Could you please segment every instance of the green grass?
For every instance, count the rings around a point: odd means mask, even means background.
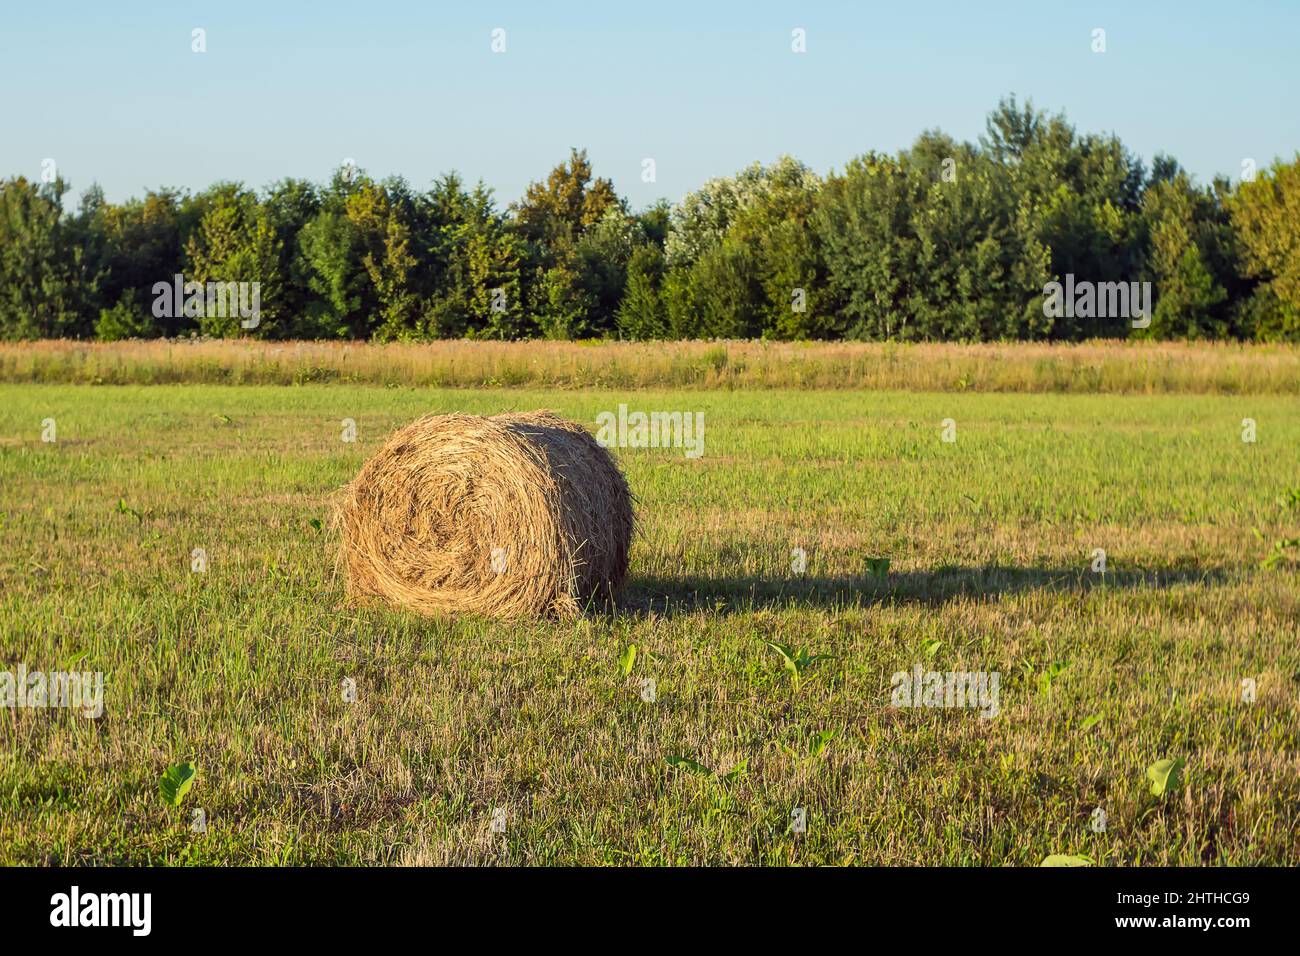
[[[1104,864],[1299,863],[1300,575],[1293,553],[1264,569],[1273,542],[1300,534],[1300,506],[1286,494],[1300,485],[1300,422],[1294,397],[1031,395],[822,391],[615,391],[441,390],[338,385],[293,387],[8,385],[0,389],[0,669],[55,669],[84,652],[78,668],[106,673],[106,711],[97,721],[59,710],[0,709],[0,863],[701,863],[1032,864],[1053,853],[1085,854]],[[586,423],[625,400],[635,409],[704,411],[706,453],[694,462],[671,450],[620,450],[642,522],[624,606],[566,625],[424,620],[401,612],[347,606],[334,571],[328,500],[393,428],[425,412],[549,408]],[[1000,714],[989,721],[966,709],[891,709],[890,675],[919,662],[932,669],[1000,672]],[[1187,759],[1182,785],[1159,801],[1149,793],[1145,769],[1165,756]],[[179,809],[157,793],[164,769],[191,759],[199,778]],[[768,640],[824,654],[794,686]],[[630,642],[639,648],[630,677],[620,676],[618,658]],[[807,834],[789,833],[792,808],[806,808]],[[791,574],[791,548],[808,551],[806,575]],[[208,573],[190,573],[192,548],[206,549]],[[357,444],[340,442],[341,419],[357,420]],[[716,771],[696,774],[667,762],[681,756]],[[1090,571],[1093,549],[1107,550],[1108,574]],[[1240,441],[1244,417],[1258,421],[1258,442]],[[59,441],[41,443],[41,420],[53,417]],[[489,832],[495,807],[506,808],[506,833]],[[889,557],[888,576],[869,575],[868,559]],[[192,809],[207,813],[208,832],[190,832]],[[956,443],[939,441],[944,418],[956,420]],[[1104,834],[1088,826],[1097,806],[1108,814]],[[342,701],[343,679],[356,680],[357,702]],[[657,701],[641,700],[642,679],[654,678]],[[1242,679],[1257,681],[1257,700],[1242,701]],[[824,730],[836,734],[818,755],[812,741]]]

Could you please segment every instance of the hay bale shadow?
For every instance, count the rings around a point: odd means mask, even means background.
[[[1101,575],[1086,569],[1006,566],[947,566],[928,572],[891,573],[883,577],[862,576],[806,577],[632,577],[616,608],[622,614],[663,617],[709,611],[727,615],[770,609],[804,608],[830,610],[900,603],[938,606],[957,599],[992,598],[1031,591],[1084,594],[1095,589],[1161,590],[1188,585],[1219,585],[1229,580],[1235,572],[1227,568],[1184,568],[1120,570]]]

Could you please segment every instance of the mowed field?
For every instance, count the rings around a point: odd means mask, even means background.
[[[1273,545],[1300,536],[1300,408],[1294,395],[1110,395],[811,390],[615,390],[441,389],[338,384],[292,385],[0,385],[0,668],[103,671],[106,709],[97,721],[64,710],[0,709],[0,864],[1038,864],[1049,854],[1085,855],[1101,865],[1300,864],[1300,576],[1295,549]],[[437,620],[347,603],[335,566],[329,500],[393,429],[426,412],[551,409],[588,425],[618,407],[705,413],[705,454],[691,461],[678,449],[615,449],[639,503],[631,579],[621,606],[568,623]],[[922,668],[999,673],[997,717],[966,708],[891,708],[891,674]],[[159,799],[159,775],[186,759],[198,765],[197,782],[179,809]],[[1155,798],[1145,771],[1163,757],[1186,761],[1175,790]],[[793,681],[771,641],[823,656]],[[207,572],[191,572],[192,549],[206,551]],[[626,677],[618,662],[629,644],[639,649]],[[1242,419],[1256,421],[1257,441],[1242,442]],[[356,443],[342,442],[343,419],[356,421]],[[58,441],[42,442],[42,421],[53,418]],[[808,554],[803,575],[791,569],[795,548]],[[1106,574],[1093,572],[1095,549],[1106,551]],[[194,809],[204,810],[206,833],[191,829]]]

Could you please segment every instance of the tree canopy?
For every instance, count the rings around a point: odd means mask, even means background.
[[[399,177],[379,181],[352,166],[339,169],[327,184],[285,178],[260,191],[224,181],[197,193],[165,188],[113,205],[92,185],[75,210],[66,208],[67,182],[0,181],[0,338],[122,338],[187,335],[398,340],[553,337],[994,340],[1118,337],[1300,340],[1300,157],[1277,161],[1249,182],[1198,184],[1173,158],[1157,154],[1149,169],[1112,134],[1081,133],[1064,118],[1008,97],[992,112],[977,144],[928,129],[897,156],[868,151],[822,176],[788,155],[709,181],[674,204],[664,199],[636,213],[578,148],[503,209],[482,182],[472,187],[451,172],[421,191]],[[260,318],[250,325],[229,314],[154,308],[154,287],[179,277],[196,285],[254,283],[260,292]],[[1102,308],[1046,308],[1048,289],[1061,284],[1149,284],[1153,308],[1145,323]]]

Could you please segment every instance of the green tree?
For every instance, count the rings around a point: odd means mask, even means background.
[[[312,328],[308,320],[312,296],[308,266],[301,253],[299,241],[302,230],[320,211],[321,203],[318,191],[314,184],[306,180],[285,178],[267,188],[262,204],[280,250],[279,274],[283,278],[280,293],[280,322],[278,332],[287,337],[301,338],[314,336],[318,330]]]
[[[248,287],[256,286],[260,314],[245,319],[223,296],[208,297],[198,323],[204,335],[231,337],[247,332],[257,337],[273,337],[278,332],[283,315],[281,268],[282,248],[266,209],[260,205],[255,194],[236,183],[224,183],[213,187],[199,198],[203,216],[185,243],[186,279],[202,284],[244,284]],[[253,305],[247,288],[239,294],[243,305]],[[249,329],[247,322],[257,322]]]
[[[694,320],[693,337],[720,338],[751,338],[760,335],[764,300],[755,254],[749,246],[737,239],[726,237],[720,243],[706,250],[689,269],[690,295]]]
[[[300,328],[313,337],[332,338],[367,338],[372,328],[372,318],[380,311],[373,284],[365,266],[365,256],[373,251],[348,213],[348,200],[368,182],[363,172],[348,168],[338,170],[321,196],[320,207],[315,216],[301,229],[298,239],[299,253],[310,293],[307,315],[302,318]]]
[[[615,329],[619,305],[624,295],[629,261],[635,249],[645,245],[647,241],[639,220],[626,214],[620,206],[611,206],[600,220],[585,230],[564,262],[573,270],[584,307],[577,324],[569,330],[569,337],[585,337],[608,334]]]
[[[525,242],[528,303],[544,336],[573,339],[612,330],[630,246],[622,234],[629,228],[626,208],[608,179],[595,178],[585,150],[572,149],[569,160],[556,166],[544,182],[530,184],[523,199],[512,207],[514,231]]]
[[[420,284],[421,260],[417,257],[413,237],[413,205],[402,181],[379,184],[366,180],[345,200],[345,215],[352,227],[361,253],[361,263],[369,283],[365,299],[374,303],[373,312],[363,317],[371,328],[373,337],[381,341],[414,338],[420,333],[421,319],[416,309],[421,301]]]
[[[1231,221],[1242,250],[1245,275],[1259,283],[1246,307],[1254,324],[1255,336],[1265,340],[1300,340],[1300,157],[1289,163],[1277,162],[1254,181],[1242,183],[1229,203]]]
[[[490,189],[480,182],[473,191],[466,191],[459,177],[451,173],[435,183],[428,196],[434,286],[426,310],[425,334],[430,337],[469,336],[496,339],[518,339],[536,333],[536,326],[529,318],[525,307],[523,281],[526,245],[496,208]]]
[[[821,249],[826,271],[825,308],[837,315],[849,338],[884,339],[906,336],[910,302],[914,295],[920,244],[912,232],[912,210],[921,205],[924,184],[896,159],[872,153],[850,161],[842,174],[832,174],[823,186],[812,221]]]
[[[1043,289],[1049,280],[1049,249],[1035,236],[1026,205],[1019,204],[1013,183],[1003,167],[970,145],[948,144],[948,154],[941,161],[911,168],[911,176],[923,176],[925,191],[920,193],[910,221],[910,235],[916,238],[913,280],[906,310],[912,325],[899,331],[900,337],[975,341],[1043,337],[1051,333],[1054,321],[1043,314]]]
[[[39,186],[19,176],[0,183],[0,336],[9,339],[30,339],[85,335],[89,330],[89,302],[92,290],[86,288],[82,248],[74,242],[75,235],[63,216],[62,200],[68,188],[62,178]]]
[[[90,217],[88,231],[96,237],[93,249],[101,277],[98,287],[99,318],[95,334],[106,339],[131,337],[174,336],[193,329],[196,324],[177,309],[172,315],[154,316],[154,286],[160,282],[171,282],[184,271],[183,250],[186,233],[195,220],[192,214],[183,210],[188,197],[176,190],[147,191],[145,196],[119,205],[93,201],[87,212]]]
[[[664,258],[661,246],[647,242],[633,250],[628,263],[625,291],[617,313],[617,329],[623,337],[635,340],[659,339],[667,337],[669,330],[665,305],[661,289],[664,278]]]
[[[1142,165],[1115,136],[1080,135],[1062,115],[1048,115],[1034,109],[1031,102],[1019,107],[1014,96],[1003,100],[988,118],[982,149],[1006,171],[1011,183],[1011,194],[1024,204],[1034,238],[1049,250],[1051,274],[1059,279],[1072,273],[1077,281],[1114,282],[1138,280],[1142,273],[1142,248],[1139,212],[1145,175]],[[1058,319],[1051,330],[1054,338],[1074,338],[1126,335],[1130,327],[1128,316],[1100,316],[1093,318]]]
[[[1134,334],[1154,338],[1219,338],[1230,332],[1227,283],[1231,282],[1234,262],[1228,259],[1233,238],[1227,212],[1214,191],[1196,189],[1186,173],[1178,169],[1153,180],[1144,194],[1142,211],[1149,247],[1147,262],[1156,299],[1150,326]]]
[[[673,327],[698,329],[698,334],[733,334],[706,330],[715,327],[784,338],[812,337],[828,331],[818,307],[820,252],[810,223],[821,181],[810,169],[792,158],[784,155],[771,165],[753,164],[731,177],[714,178],[671,208],[664,254],[674,276],[669,311]],[[728,308],[720,297],[724,290],[743,291],[743,297]],[[684,307],[687,300],[710,311],[691,319]],[[698,281],[708,286],[688,291],[683,284]]]
[[[610,209],[622,207],[623,203],[616,194],[610,179],[593,178],[592,168],[585,151],[574,148],[571,152],[569,160],[556,166],[544,181],[530,184],[524,196],[513,208],[515,223],[520,234],[525,240],[553,253],[573,245],[587,228],[600,221]]]

